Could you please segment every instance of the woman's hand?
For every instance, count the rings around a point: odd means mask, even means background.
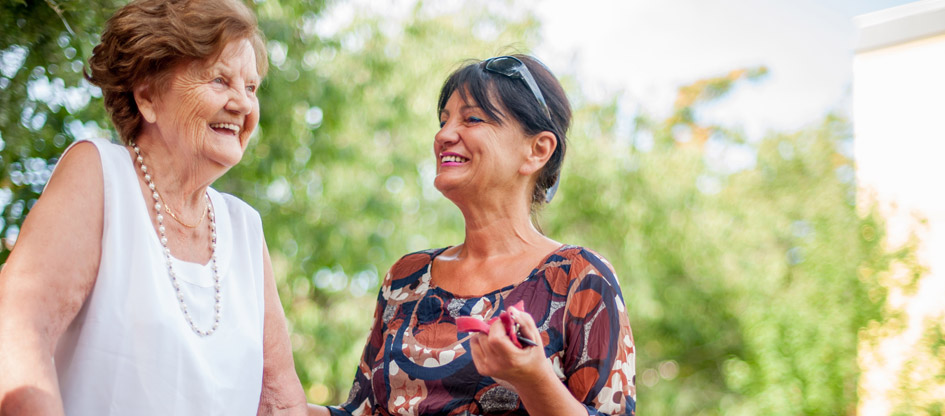
[[[544,354],[541,336],[531,315],[510,306],[508,310],[513,322],[519,326],[519,331],[526,337],[536,342],[539,346],[525,346],[521,348],[517,347],[509,337],[507,329],[501,319],[494,320],[488,334],[482,333],[476,333],[471,337],[470,342],[472,357],[477,370],[481,375],[491,377],[501,382],[505,382],[514,386],[524,383],[530,383],[552,369]]]
[[[508,311],[524,336],[536,342],[539,346],[526,346],[520,348],[513,344],[501,319],[494,320],[488,334],[476,333],[471,337],[470,346],[474,364],[481,375],[491,377],[504,386],[513,389],[519,396],[528,413],[548,416],[563,415],[573,416],[587,413],[585,407],[576,399],[555,374],[549,360],[545,358],[543,340],[531,315],[510,306]]]

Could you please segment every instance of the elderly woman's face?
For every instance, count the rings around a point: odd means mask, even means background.
[[[172,143],[192,148],[198,160],[213,163],[228,168],[239,162],[259,119],[259,107],[256,93],[260,80],[257,70],[254,48],[247,39],[229,42],[216,60],[182,65],[174,70],[166,90],[161,92],[154,102],[155,123],[162,137]]]

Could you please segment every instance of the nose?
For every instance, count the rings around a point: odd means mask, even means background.
[[[459,140],[459,136],[454,125],[450,122],[446,122],[435,135],[434,139],[435,153],[455,143]]]
[[[234,88],[230,96],[230,97],[225,106],[226,110],[237,114],[248,115],[252,111],[254,104],[252,98],[243,86],[238,87],[240,88]]]

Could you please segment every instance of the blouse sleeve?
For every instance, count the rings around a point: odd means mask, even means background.
[[[375,398],[372,383],[372,375],[378,364],[379,356],[383,347],[383,334],[384,326],[383,317],[390,291],[391,272],[388,272],[385,278],[377,298],[372,327],[364,348],[347,401],[339,406],[332,406],[328,408],[332,416],[347,416],[369,415],[373,412]]]
[[[635,348],[624,301],[618,281],[612,267],[604,258],[585,248],[571,262],[569,273],[570,286],[565,307],[564,322],[566,348],[563,365],[567,386],[574,396],[586,406],[589,416],[602,415],[635,415]]]

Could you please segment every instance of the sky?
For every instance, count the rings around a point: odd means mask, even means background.
[[[853,17],[912,2],[907,0],[669,0],[536,0],[531,6],[542,23],[542,39],[534,52],[556,73],[567,73],[578,77],[584,95],[593,101],[619,95],[622,113],[633,114],[641,109],[653,115],[666,114],[670,109],[678,87],[700,79],[723,75],[734,69],[764,66],[770,71],[761,82],[743,84],[728,97],[704,111],[703,116],[730,126],[741,126],[752,140],[772,131],[792,131],[816,123],[831,110],[849,116],[852,61],[858,38],[858,29]]]

